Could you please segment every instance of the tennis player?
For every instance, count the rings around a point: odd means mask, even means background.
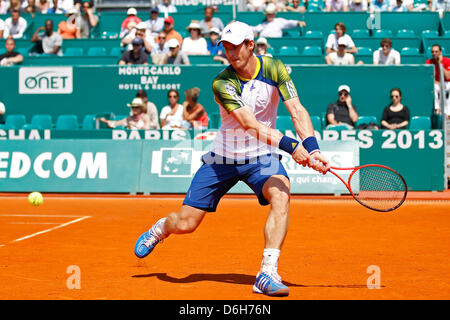
[[[199,226],[206,212],[214,212],[222,196],[239,181],[244,181],[255,193],[261,205],[272,205],[264,228],[265,242],[262,261],[252,292],[275,296],[285,296],[289,294],[289,288],[283,284],[277,270],[281,247],[287,234],[290,193],[289,177],[280,161],[281,156],[277,154],[277,148],[288,152],[298,164],[310,167],[324,174],[329,170],[329,163],[321,153],[317,142],[309,115],[300,102],[296,89],[283,63],[279,60],[264,56],[253,55],[255,45],[253,31],[247,24],[237,21],[226,26],[218,43],[223,43],[226,55],[231,64],[214,79],[212,87],[221,115],[221,126],[213,144],[212,150],[202,157],[203,164],[195,174],[180,211],[169,215],[159,220],[151,229],[140,236],[135,247],[135,254],[140,258],[146,257],[156,245],[171,234],[191,233]],[[295,129],[303,143],[283,135],[276,129],[277,109],[281,97],[292,118]]]

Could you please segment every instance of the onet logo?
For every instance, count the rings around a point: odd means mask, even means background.
[[[41,88],[42,89],[58,89],[66,87],[67,83],[68,76],[59,76],[54,72],[50,71],[46,71],[33,76],[31,76],[25,79],[25,86],[29,89]]]
[[[23,67],[19,69],[19,94],[71,94],[73,90],[73,76],[72,67]]]

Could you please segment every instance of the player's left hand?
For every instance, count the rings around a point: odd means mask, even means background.
[[[308,166],[317,171],[325,175],[327,173],[330,168],[330,164],[329,162],[320,151],[315,151],[310,157],[310,161],[308,165]]]

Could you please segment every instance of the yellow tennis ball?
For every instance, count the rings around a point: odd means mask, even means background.
[[[28,199],[29,203],[34,206],[38,206],[43,204],[44,200],[44,199],[41,193],[37,192],[33,192],[29,194]]]

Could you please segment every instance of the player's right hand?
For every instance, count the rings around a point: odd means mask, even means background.
[[[311,161],[312,160],[311,157],[306,149],[300,144],[299,144],[297,148],[295,150],[292,155],[293,159],[299,164],[300,164],[304,167],[306,167]]]

